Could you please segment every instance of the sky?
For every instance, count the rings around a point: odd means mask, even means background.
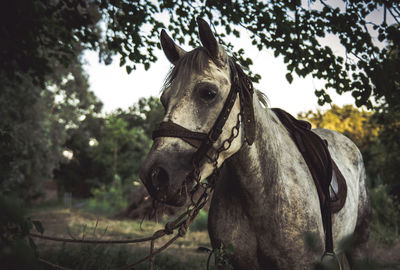
[[[156,54],[158,61],[152,64],[149,70],[145,71],[143,67],[139,65],[129,76],[126,72],[125,67],[119,67],[119,61],[118,57],[114,57],[113,63],[108,66],[99,63],[97,53],[88,51],[83,55],[86,62],[84,67],[89,77],[89,82],[92,90],[104,104],[103,111],[108,113],[119,108],[125,109],[137,102],[139,98],[153,96],[159,97],[162,84],[171,66],[161,50],[157,50]],[[270,107],[278,107],[283,109],[294,115],[304,111],[320,109],[326,110],[330,108],[329,104],[322,107],[318,105],[314,90],[323,88],[324,82],[313,78],[309,76],[305,78],[299,78],[293,73],[294,80],[290,85],[285,77],[287,70],[282,57],[274,58],[272,50],[265,49],[260,51],[254,46],[251,45],[251,41],[247,32],[244,29],[241,33],[241,38],[232,42],[239,48],[244,48],[247,56],[253,60],[254,64],[251,68],[252,72],[260,74],[262,78],[260,83],[255,84],[255,88],[261,91],[268,97],[269,101]],[[341,106],[347,104],[354,104],[354,100],[349,92],[339,96],[331,88],[328,93],[331,97],[334,104]],[[326,45],[330,45],[334,52],[340,55],[344,54],[343,49],[335,37],[329,36],[322,42]],[[179,44],[188,51],[194,48]]]
[[[157,54],[159,60],[151,66],[149,70],[145,71],[143,67],[138,65],[137,69],[128,75],[124,67],[119,67],[119,59],[116,57],[111,65],[107,66],[98,62],[98,56],[96,52],[86,52],[84,56],[86,63],[84,67],[89,77],[90,88],[104,104],[103,111],[108,113],[119,108],[126,109],[138,101],[139,98],[153,96],[159,97],[162,84],[171,66],[161,50]],[[253,60],[254,64],[250,69],[255,73],[261,74],[262,78],[259,83],[255,84],[255,88],[263,92],[268,97],[270,107],[279,107],[295,115],[300,112],[310,110],[315,110],[319,108],[328,109],[329,105],[322,107],[318,105],[314,90],[322,86],[323,82],[310,77],[304,78],[300,78],[295,75],[292,84],[289,84],[285,77],[287,72],[286,67],[281,57],[275,58],[272,52],[267,50],[260,52],[256,49],[250,49],[247,54]],[[330,94],[335,104],[339,105],[350,104],[354,103],[353,99],[350,94],[339,96],[331,91]],[[184,48],[188,50],[191,48]]]

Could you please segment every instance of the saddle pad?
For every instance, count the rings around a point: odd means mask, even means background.
[[[311,125],[309,122],[295,119],[292,115],[281,109],[277,108],[273,108],[272,111],[276,114],[291,136],[301,153],[311,173],[318,192],[321,210],[323,217],[329,204],[330,212],[335,213],[341,210],[345,203],[347,195],[347,188],[345,180],[342,174],[334,161],[331,157],[327,145],[327,141],[320,138],[318,135],[311,131]]]

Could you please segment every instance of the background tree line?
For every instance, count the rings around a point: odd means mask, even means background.
[[[400,4],[396,1],[377,0],[349,1],[339,1],[335,4],[322,0],[311,0],[304,3],[298,0],[272,1],[212,1],[171,1],[73,0],[37,0],[33,1],[18,0],[6,2],[1,12],[0,34],[3,38],[0,47],[0,70],[1,92],[0,101],[1,185],[3,190],[26,190],[25,198],[36,197],[32,183],[51,177],[62,158],[61,154],[66,142],[71,143],[82,123],[90,127],[89,121],[102,123],[98,116],[101,110],[101,104],[89,89],[86,76],[83,72],[81,55],[84,50],[96,50],[99,54],[99,61],[109,64],[114,54],[120,56],[120,63],[130,74],[139,64],[148,69],[151,63],[157,60],[153,50],[160,48],[158,34],[162,28],[167,28],[177,42],[197,46],[195,17],[201,16],[209,20],[219,31],[222,43],[226,36],[240,37],[240,29],[245,29],[250,35],[252,42],[259,50],[273,49],[276,56],[282,56],[288,68],[287,79],[291,83],[294,74],[300,77],[310,76],[327,81],[324,88],[315,91],[320,103],[331,102],[328,92],[334,89],[337,93],[352,92],[357,106],[372,107],[371,99],[375,99],[376,120],[388,131],[382,133],[381,138],[386,146],[395,141],[398,128],[396,121],[399,117],[400,39],[399,21],[400,15]],[[236,48],[232,43],[226,42],[225,47],[243,66],[250,67],[253,61],[246,57],[244,48]],[[321,41],[328,35],[336,37],[345,50],[345,55],[337,55]],[[103,123],[109,127],[116,124],[115,129],[123,129],[121,122],[108,120]],[[121,138],[114,142],[114,155],[118,155],[117,149],[124,142]],[[259,75],[251,74],[254,81],[259,80]],[[115,156],[112,171],[117,169]],[[126,128],[131,129],[133,125],[128,123]],[[393,165],[399,159],[393,157]]]

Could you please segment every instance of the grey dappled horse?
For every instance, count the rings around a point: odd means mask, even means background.
[[[242,96],[233,100],[232,107],[221,128],[221,133],[199,161],[199,174],[202,180],[206,178],[214,171],[213,163],[208,161],[207,154],[218,149],[230,138],[235,126],[239,128],[228,148],[220,152],[216,163],[219,168],[224,164],[217,182],[210,206],[208,226],[211,243],[214,248],[233,245],[233,253],[228,256],[234,269],[311,269],[324,253],[324,233],[318,194],[308,167],[288,132],[273,112],[262,104],[262,98],[259,94],[251,96]],[[190,52],[186,52],[172,41],[163,30],[161,34],[161,43],[166,56],[174,66],[167,78],[161,98],[166,112],[163,122],[181,129],[180,133],[190,133],[187,137],[209,133],[226,104],[232,85],[232,60],[217,42],[208,24],[203,19],[198,19],[200,39],[204,47],[200,47]],[[344,136],[334,131],[323,129],[312,130],[328,142],[330,153],[346,180],[347,186],[347,198],[344,206],[339,212],[332,215],[332,226],[334,247],[339,248],[338,241],[354,233],[358,244],[364,244],[368,236],[368,225],[369,201],[366,188],[365,171],[361,154],[354,143]],[[172,205],[179,206],[184,204],[194,183],[187,183],[187,176],[193,169],[193,156],[199,146],[177,136],[160,134],[155,137],[153,145],[141,169],[141,178],[152,197],[159,201]],[[316,241],[316,249],[308,249],[304,236],[306,232],[313,233]],[[244,104],[250,104],[253,118],[243,115]],[[252,128],[246,124],[251,121],[255,122]],[[335,250],[339,255],[341,250]]]

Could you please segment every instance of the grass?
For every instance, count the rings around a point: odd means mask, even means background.
[[[168,220],[166,219],[159,223],[148,221],[117,220],[110,218],[111,214],[107,214],[91,211],[83,206],[82,201],[74,201],[71,208],[65,208],[63,204],[52,204],[48,203],[31,208],[29,214],[33,219],[42,221],[45,230],[44,235],[72,238],[111,239],[126,239],[150,236],[156,231],[163,228]],[[88,245],[66,244],[40,240],[36,240],[40,256],[54,263],[73,269],[111,269],[129,264],[147,255],[149,250],[149,243],[122,245]],[[379,269],[400,269],[400,243],[393,233],[398,234],[395,220],[399,217],[393,213],[393,202],[387,198],[382,189],[371,190],[372,203],[375,209],[373,213],[373,221],[368,253],[370,258],[375,258],[380,264]],[[184,269],[202,270],[206,269],[207,253],[199,251],[199,247],[210,248],[207,230],[207,212],[201,211],[198,217],[190,228],[185,237],[178,239],[173,245],[156,257],[155,262],[155,269],[164,270],[175,269],[179,270]],[[148,264],[144,263],[134,269],[148,269]],[[167,239],[163,239],[156,242],[156,248],[161,246]],[[364,266],[358,269],[366,269]],[[391,218],[391,222],[386,221]]]
[[[156,231],[163,228],[164,224],[148,221],[116,220],[97,214],[91,213],[84,209],[67,209],[62,205],[48,206],[43,207],[35,207],[28,213],[33,218],[41,221],[45,229],[45,235],[79,239],[83,238],[90,239],[126,239],[150,236]],[[97,245],[65,244],[37,239],[36,242],[40,256],[54,263],[73,269],[110,269],[128,264],[148,255],[149,243],[110,245]],[[165,270],[174,269],[191,269],[195,270],[206,269],[207,253],[198,251],[199,246],[210,248],[208,234],[205,230],[195,231],[189,230],[184,238],[179,238],[172,246],[155,258],[155,269]],[[155,246],[160,247],[168,239],[160,239]],[[145,263],[134,269],[148,269],[148,265]]]

